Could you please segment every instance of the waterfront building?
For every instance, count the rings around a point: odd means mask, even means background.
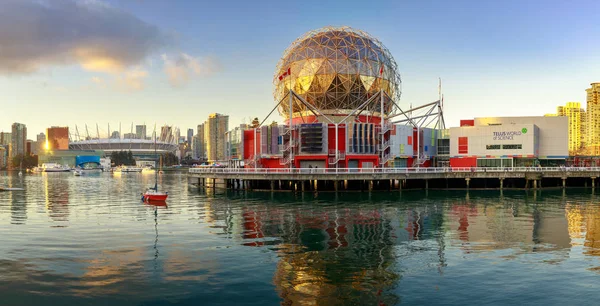
[[[139,139],[146,139],[147,135],[146,129],[146,125],[136,125],[136,138]]]
[[[584,147],[586,126],[586,112],[581,106],[581,102],[568,102],[563,106],[558,106],[556,114],[547,114],[544,116],[563,116],[568,118],[569,149],[570,155],[577,155],[582,148]]]
[[[587,155],[593,155],[595,156],[600,155],[600,82],[596,83],[591,83],[590,88],[586,89],[586,94],[587,128],[585,140],[586,151]]]
[[[7,132],[0,132],[0,145],[4,145],[7,146],[11,144],[12,136],[12,134]]]
[[[48,150],[68,150],[69,146],[69,127],[60,127],[54,126],[46,129],[46,136],[47,146],[46,146]]]
[[[3,169],[7,167],[7,162],[8,154],[7,156],[8,151],[6,147],[4,145],[0,145],[0,169]]]
[[[101,158],[105,156],[105,152],[100,150],[47,150],[38,156],[38,165],[42,166],[41,165],[45,163],[54,163],[71,167],[86,167],[86,164],[90,164],[94,167],[101,167]]]
[[[436,154],[424,155],[423,135],[432,133],[416,126],[394,128],[391,118],[396,108],[395,103],[399,102],[401,81],[397,66],[391,54],[380,41],[364,32],[347,27],[327,27],[305,33],[288,47],[277,65],[273,81],[275,106],[285,121],[282,125],[259,126],[246,129],[243,134],[243,157],[246,167],[279,168],[368,168],[398,165],[423,166],[431,161],[421,160],[427,155],[429,159]],[[403,152],[411,150],[410,157],[400,154],[401,144]],[[405,135],[394,138],[396,131]],[[402,160],[395,164],[395,155]],[[434,150],[428,143],[427,150]],[[408,147],[408,140],[414,147]],[[397,150],[391,148],[397,145]]]
[[[204,160],[206,159],[206,150],[205,125],[204,123],[197,125],[197,133],[195,137],[197,138],[195,146],[193,146],[196,157],[195,159]]]
[[[13,123],[12,128],[12,135],[9,156],[9,160],[12,160],[12,158],[20,154],[24,155],[26,153],[27,137],[27,129],[25,124],[17,123]]]
[[[229,116],[217,113],[209,114],[208,120],[204,124],[205,140],[206,144],[207,160],[212,161],[224,161],[226,156],[226,142],[225,135],[228,130]]]
[[[244,132],[249,126],[245,124],[241,124],[241,125],[227,132],[225,137],[226,139],[226,159],[231,167],[239,167],[243,165],[243,155],[242,157],[244,143],[243,138]],[[278,129],[277,125],[272,125],[277,129]]]
[[[569,119],[564,116],[546,116],[542,117],[495,117],[475,118],[470,125],[450,128],[450,167],[508,167],[539,166],[553,166],[564,165],[569,155]]]
[[[123,135],[123,139],[141,139],[139,138],[138,138],[136,133],[126,133],[124,134]]]

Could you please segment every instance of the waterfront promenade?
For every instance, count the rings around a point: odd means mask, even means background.
[[[465,168],[284,168],[280,169],[252,168],[206,168],[189,168],[188,182],[206,187],[259,190],[299,190],[303,191],[312,190],[360,190],[425,189],[499,189],[512,188],[523,189],[581,187],[596,187],[596,178],[600,177],[600,167],[524,167],[502,168],[479,168],[475,167]]]

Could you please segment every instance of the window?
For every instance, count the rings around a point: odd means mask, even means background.
[[[458,137],[458,154],[468,154],[468,137]]]
[[[501,149],[501,147],[498,143],[498,145],[486,145],[486,149],[489,150],[497,150]]]
[[[507,150],[509,150],[522,149],[522,145],[520,144],[504,144],[506,145],[502,145],[502,149]]]

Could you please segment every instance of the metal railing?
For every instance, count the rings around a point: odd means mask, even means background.
[[[494,173],[499,173],[506,172],[510,173],[519,172],[571,172],[575,171],[582,172],[600,172],[600,167],[520,167],[508,168],[500,167],[496,168],[486,167],[457,167],[453,168],[449,167],[413,168],[316,168],[224,168],[198,167],[189,169],[189,173],[238,173],[283,174],[297,173],[299,174],[314,173],[329,173],[333,174],[354,173],[376,173],[399,174],[422,173],[464,173],[468,172],[479,173],[489,172]]]

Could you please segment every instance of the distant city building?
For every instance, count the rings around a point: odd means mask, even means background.
[[[113,131],[111,134],[110,138],[113,139],[120,139],[120,133],[117,131]]]
[[[192,129],[188,129],[187,132],[187,141],[190,146],[192,143],[192,138],[194,135],[194,130]]]
[[[556,114],[547,114],[544,116],[561,116],[568,117],[569,150],[570,155],[576,155],[578,151],[582,148],[585,140],[585,124],[586,112],[581,106],[581,102],[568,102],[563,106],[558,106]]]
[[[0,145],[0,169],[6,168],[7,166],[7,150],[4,145]]]
[[[225,160],[226,156],[226,140],[225,135],[228,130],[228,126],[229,116],[216,113],[209,115],[208,119],[205,123],[205,136],[207,157],[206,158],[210,161],[221,161]]]
[[[196,155],[196,159],[203,160],[207,159],[206,158],[206,148],[205,127],[204,123],[197,125],[197,131],[196,138],[197,136],[196,144],[193,148],[194,151]]]
[[[168,142],[172,142],[173,140],[172,127],[170,126],[166,126],[166,125],[161,127],[161,132],[159,136],[159,138],[161,141]]]
[[[187,140],[185,136],[180,136],[179,139],[178,143],[181,144],[187,143],[186,142]]]
[[[30,155],[33,154],[33,141],[31,140],[26,140],[26,155]]]
[[[27,129],[25,124],[17,123],[13,123],[12,128],[12,136],[9,155],[9,159],[11,159],[19,154],[26,154],[27,133]]]
[[[147,137],[146,126],[147,125],[136,125],[136,138],[139,139],[144,139]]]
[[[39,133],[41,134],[36,135],[36,139],[34,149],[32,149],[33,153],[34,154],[39,155],[40,153],[45,151],[46,147],[46,137],[44,133]]]
[[[9,145],[11,144],[12,136],[11,138],[12,134],[10,133],[4,132],[0,132],[0,145],[10,146]]]
[[[233,167],[238,167],[242,165],[243,159],[243,146],[244,148],[243,138],[244,130],[249,129],[249,125],[243,124],[226,133],[226,142],[227,140],[226,149],[226,158],[229,162],[229,165]]]
[[[47,139],[47,148],[52,151],[59,150],[69,150],[69,127],[58,127],[54,126],[46,129],[46,133]]]
[[[586,153],[590,155],[600,155],[600,83],[591,83],[591,88],[586,89],[587,97],[587,104],[586,108],[587,114],[587,121],[586,125],[587,127],[585,141]]]
[[[123,139],[140,139],[136,136],[138,136],[137,133],[126,133],[124,134],[123,135]]]

